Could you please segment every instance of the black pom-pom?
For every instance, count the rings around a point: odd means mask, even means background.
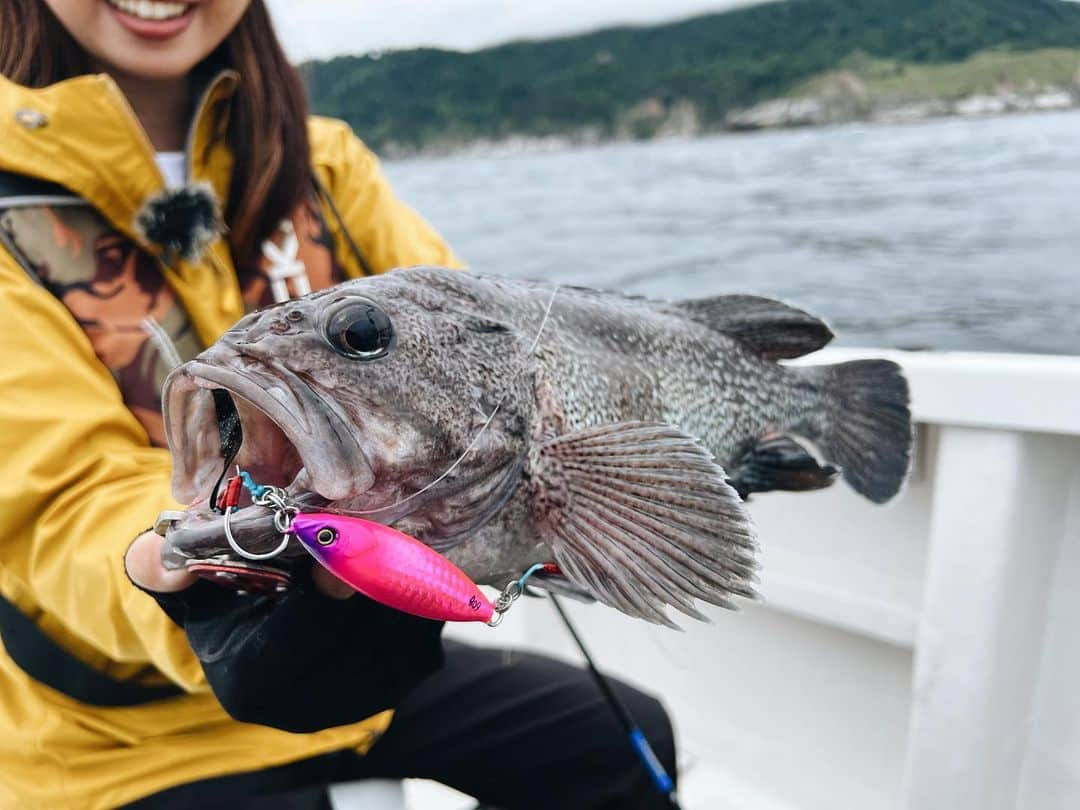
[[[173,189],[166,189],[147,200],[136,215],[135,226],[138,233],[146,242],[159,246],[167,257],[178,257],[191,262],[197,261],[206,249],[223,231],[220,207],[212,188],[207,183],[197,183]]]

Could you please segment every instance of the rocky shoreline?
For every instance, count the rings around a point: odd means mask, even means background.
[[[1080,108],[1080,78],[1070,86],[1029,84],[1021,87],[1003,85],[991,92],[972,93],[953,98],[915,98],[873,94],[859,78],[844,71],[831,75],[814,94],[772,99],[728,114],[720,126],[706,124],[696,106],[682,98],[665,104],[658,99],[645,99],[622,115],[611,134],[589,126],[571,133],[545,136],[515,135],[500,139],[444,140],[429,143],[420,148],[392,143],[383,145],[380,151],[387,160],[424,157],[508,155],[557,151],[570,148],[616,142],[643,141],[677,137],[694,137],[719,132],[740,132],[822,126],[859,122],[886,124],[911,123],[942,117],[978,117],[1017,113],[1050,112]]]
[[[899,98],[875,95],[867,91],[866,85],[853,75],[840,73],[832,77],[817,95],[774,99],[729,114],[725,120],[725,128],[737,131],[815,126],[861,121],[876,123],[906,123],[948,116],[974,117],[1015,113],[1059,111],[1080,107],[1080,84],[1067,87],[1051,85],[1001,86],[992,92],[974,93],[951,99],[939,98]]]

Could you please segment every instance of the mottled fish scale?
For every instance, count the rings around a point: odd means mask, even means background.
[[[693,599],[730,607],[734,598],[754,595],[757,539],[741,496],[776,489],[816,489],[833,483],[839,467],[854,489],[878,503],[892,497],[903,483],[910,460],[911,430],[906,382],[894,363],[875,360],[816,367],[789,367],[776,361],[809,353],[828,343],[832,333],[819,319],[778,301],[742,295],[675,303],[434,268],[413,268],[345,284],[246,318],[195,363],[175,373],[167,400],[177,418],[168,431],[177,462],[177,493],[192,495],[195,481],[214,480],[221,459],[208,458],[216,444],[204,402],[206,381],[253,401],[244,418],[261,409],[295,446],[304,465],[303,487],[346,494],[322,498],[326,507],[373,513],[438,549],[476,581],[503,586],[533,563],[556,561],[566,576],[545,578],[544,585],[583,592],[634,615],[666,624],[666,605],[696,616]],[[326,331],[329,314],[351,306],[376,308],[393,328],[394,346],[371,361],[343,357]],[[308,379],[313,390],[288,393],[301,412],[279,415],[273,389],[295,387]],[[202,555],[220,551],[202,522],[193,545]],[[338,430],[346,417],[354,431],[344,438],[326,428],[329,416]],[[324,458],[348,458],[340,470],[329,470]],[[253,542],[275,543],[271,530]],[[258,371],[258,386],[242,378]]]

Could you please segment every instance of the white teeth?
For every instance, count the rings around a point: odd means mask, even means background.
[[[188,4],[179,2],[164,2],[157,0],[107,0],[109,4],[128,14],[145,20],[156,21],[166,20],[182,16],[189,8]]]

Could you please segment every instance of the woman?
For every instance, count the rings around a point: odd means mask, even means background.
[[[594,688],[580,671],[534,656],[484,652],[440,642],[441,625],[396,613],[342,589],[319,572],[281,600],[246,598],[160,566],[160,538],[144,529],[161,510],[183,508],[169,496],[170,461],[162,439],[158,392],[167,371],[214,340],[249,309],[355,276],[414,263],[457,264],[450,250],[424,221],[395,198],[370,153],[341,122],[307,118],[302,85],[277,44],[263,0],[3,0],[0,14],[0,387],[0,636],[0,807],[273,807],[272,798],[305,788],[317,807],[328,783],[372,776],[435,778],[503,807],[648,807],[648,784]],[[620,686],[671,771],[674,754],[669,723],[655,700]]]

